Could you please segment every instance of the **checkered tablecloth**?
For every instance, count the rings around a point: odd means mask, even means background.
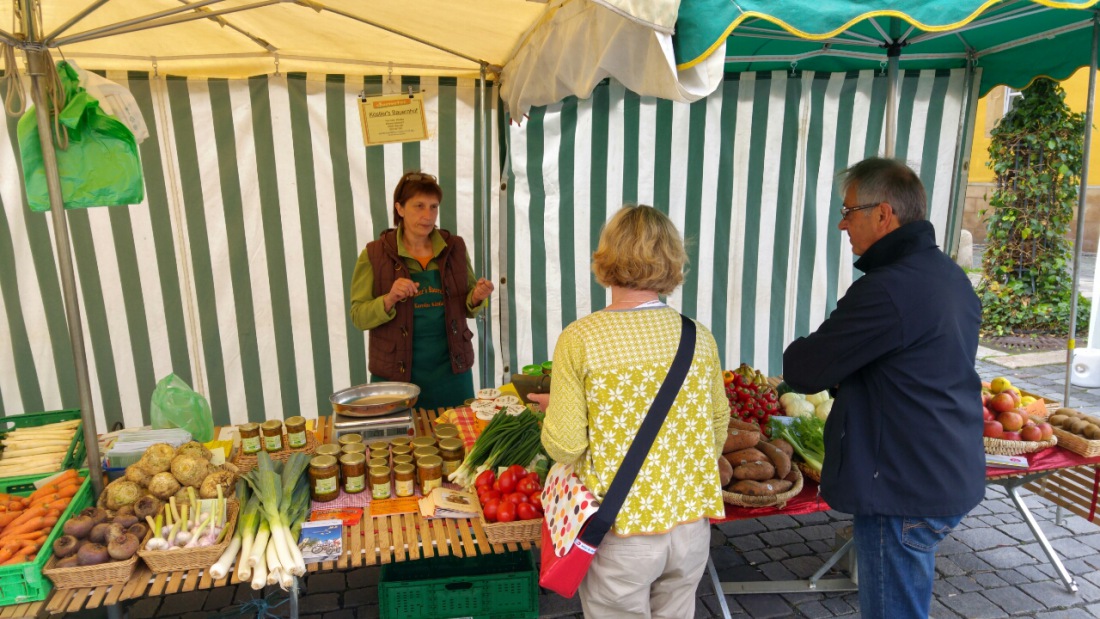
[[[434,423],[451,423],[457,426],[467,452],[471,449],[480,433],[480,428],[474,412],[469,407],[463,406],[448,410],[438,416]]]

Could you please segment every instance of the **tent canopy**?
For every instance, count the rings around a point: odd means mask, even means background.
[[[980,88],[982,96],[999,84],[1021,89],[1040,75],[1062,80],[1089,63],[1092,21],[1097,0],[1070,2],[1047,0],[1013,0],[1001,3],[978,0],[926,0],[903,3],[901,11],[897,2],[837,0],[788,1],[750,0],[682,0],[680,7],[675,40],[676,60],[681,70],[694,66],[724,48],[727,72],[795,69],[834,72],[885,68],[891,41],[900,43],[900,69],[942,69],[963,67],[971,57],[982,70]]]

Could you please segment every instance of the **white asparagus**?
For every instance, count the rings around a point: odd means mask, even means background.
[[[55,455],[66,454],[68,450],[67,447],[43,446],[33,446],[29,445],[21,446],[12,446],[4,445],[2,453],[2,457],[7,458],[15,457],[17,455],[21,456],[44,455]]]
[[[80,425],[81,420],[75,419],[37,426],[16,428],[11,432],[17,432],[43,430],[74,428]]]
[[[71,444],[71,438],[67,440],[63,439],[45,438],[40,439],[26,438],[4,438],[0,443],[7,445],[25,445],[48,446],[61,446],[66,447]]]
[[[8,467],[0,467],[0,477],[9,477],[52,472],[57,469],[57,464],[49,465],[24,466]]]

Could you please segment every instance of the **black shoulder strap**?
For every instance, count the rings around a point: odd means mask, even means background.
[[[682,324],[681,339],[671,367],[616,474],[598,510],[579,535],[579,541],[596,548],[612,526],[625,500],[674,401],[680,390],[688,372],[694,355],[696,338],[696,328],[693,321],[681,314]]]

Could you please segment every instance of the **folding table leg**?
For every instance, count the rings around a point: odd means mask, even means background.
[[[108,619],[121,619],[122,615],[121,616],[120,606],[117,604],[109,604],[106,608]]]
[[[292,585],[289,594],[289,602],[290,610],[289,608],[290,619],[299,619],[299,578],[295,576],[292,580]]]
[[[1019,493],[1020,486],[1014,484],[1005,486],[1010,496],[1032,532],[1036,540],[1059,575],[1065,586],[1070,593],[1078,591],[1078,586],[1072,576],[1066,569]]]
[[[722,584],[716,571],[712,558],[708,555],[707,570],[711,578],[713,587],[718,599],[722,613],[723,619],[731,619],[731,615],[729,609],[722,586]]]

